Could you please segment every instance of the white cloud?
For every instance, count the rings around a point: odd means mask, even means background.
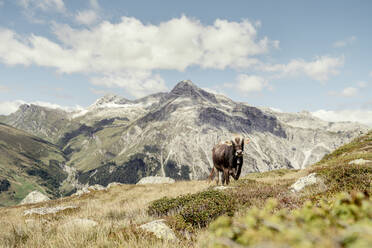
[[[0,115],[8,115],[17,111],[19,107],[20,106],[24,104],[31,104],[49,108],[54,109],[61,109],[68,112],[79,111],[83,110],[84,108],[78,105],[74,106],[62,106],[60,105],[47,102],[39,101],[30,102],[26,102],[22,100],[17,100],[13,101],[6,101],[0,102]]]
[[[258,76],[252,75],[240,74],[239,76],[238,74],[236,88],[241,92],[245,93],[257,91],[262,91],[264,87],[267,87],[268,85],[267,81],[263,78]]]
[[[347,87],[345,88],[341,91],[340,92],[336,91],[331,91],[330,90],[329,95],[335,96],[348,97],[352,97],[356,96],[359,92],[358,88],[352,87]]]
[[[20,5],[26,9],[39,9],[43,11],[56,11],[63,12],[66,10],[65,7],[63,0],[19,0]]]
[[[224,84],[224,87],[228,88],[232,88],[236,89],[239,93],[244,94],[251,92],[257,92],[261,91],[265,88],[271,88],[268,83],[267,80],[262,77],[254,75],[240,74],[236,77],[236,81],[233,83],[228,83]]]
[[[340,94],[341,96],[350,97],[357,95],[358,91],[358,89],[353,87],[346,87],[348,88],[344,88],[341,92]]]
[[[114,24],[106,21],[90,29],[74,29],[67,25],[56,25],[55,33],[60,43],[53,42],[44,37],[33,35],[26,37],[18,37],[12,30],[2,30],[0,36],[7,49],[3,49],[0,56],[5,63],[16,64],[34,64],[44,66],[56,67],[59,71],[68,73],[75,72],[111,72],[131,69],[140,70],[167,69],[183,70],[193,65],[209,68],[223,69],[227,67],[247,67],[258,62],[253,56],[266,52],[278,42],[270,41],[266,36],[261,40],[257,38],[257,32],[253,24],[245,20],[241,22],[233,22],[217,19],[213,25],[204,26],[199,21],[182,16],[157,25],[145,24],[134,18],[123,17],[120,23]],[[15,58],[12,60],[3,58]]]
[[[372,77],[372,70],[369,74],[370,77]]]
[[[326,121],[336,122],[345,121],[358,122],[367,125],[372,126],[372,111],[370,110],[342,110],[338,111],[326,110],[319,110],[311,113],[313,114],[313,115]]]
[[[293,59],[287,64],[264,65],[260,65],[259,68],[264,71],[271,72],[276,72],[280,73],[279,77],[286,76],[293,76],[301,74],[305,74],[311,78],[320,81],[324,81],[328,80],[329,76],[333,75],[337,75],[339,72],[339,67],[343,66],[344,62],[344,56],[339,57],[321,56],[316,58],[312,61],[306,61],[302,59]]]
[[[204,25],[198,20],[182,16],[161,23],[157,25],[145,24],[135,18],[123,17],[119,23],[112,23],[105,21],[88,29],[75,29],[67,25],[54,25],[54,32],[58,42],[53,41],[42,36],[32,35],[23,37],[8,29],[0,29],[0,43],[4,45],[0,47],[0,61],[9,65],[35,65],[56,68],[59,73],[92,73],[99,75],[92,81],[96,84],[111,86],[123,87],[133,95],[140,95],[154,89],[166,89],[163,80],[158,76],[147,76],[141,79],[135,80],[139,85],[124,83],[124,81],[133,82],[133,74],[152,75],[152,70],[175,70],[182,71],[191,66],[198,66],[204,68],[222,69],[229,68],[246,68],[260,63],[256,56],[267,52],[272,48],[278,47],[279,42],[270,40],[266,37],[259,39],[255,25],[246,20],[236,22],[218,19],[211,25]],[[80,21],[89,24],[95,17],[85,17],[81,16]],[[92,6],[96,5],[93,1]]]
[[[355,36],[351,36],[344,40],[337,41],[333,43],[333,47],[338,48],[344,47],[351,44],[356,41],[357,38]]]
[[[367,82],[363,81],[359,81],[357,84],[359,88],[366,88],[368,86]]]
[[[90,25],[96,23],[99,19],[99,17],[97,13],[93,10],[83,10],[85,11],[80,11],[76,14],[75,18],[78,23],[86,25]]]
[[[154,75],[149,71],[129,71],[125,72],[110,75],[108,74],[102,77],[91,78],[91,82],[94,84],[109,87],[119,87],[124,88],[126,92],[136,98],[143,97],[151,93],[168,91],[164,81],[159,75]]]
[[[0,115],[7,115],[12,113],[18,110],[19,106],[25,103],[26,102],[18,100],[16,101],[8,101],[0,102]]]

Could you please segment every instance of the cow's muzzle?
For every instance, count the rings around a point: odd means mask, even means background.
[[[241,150],[237,150],[235,154],[235,155],[239,157],[243,156],[244,152]]]

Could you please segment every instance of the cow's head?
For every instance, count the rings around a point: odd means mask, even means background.
[[[248,144],[249,143],[249,139],[248,138],[244,139],[243,137],[236,137],[231,140],[231,143],[233,147],[234,155],[238,157],[242,157],[244,153],[244,144]]]

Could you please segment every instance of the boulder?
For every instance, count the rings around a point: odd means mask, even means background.
[[[115,182],[111,182],[113,183],[109,183],[106,188],[107,189],[109,189],[114,186],[122,185],[122,183]]]
[[[24,211],[24,216],[31,215],[33,214],[40,215],[55,214],[66,210],[79,208],[77,206],[71,205],[69,206],[65,206],[47,207],[35,208],[29,209]]]
[[[152,176],[148,176],[141,179],[137,182],[137,185],[148,184],[161,184],[166,183],[171,184],[175,183],[175,180],[171,178],[167,177]]]
[[[361,159],[357,159],[349,162],[348,164],[352,165],[353,164],[360,165],[364,165],[364,164],[372,162],[371,160],[367,160],[360,158]]]
[[[304,177],[299,178],[294,184],[292,184],[290,188],[292,192],[298,192],[300,191],[307,186],[315,184],[320,182],[320,179],[316,177],[316,173],[312,173]]]
[[[216,186],[212,189],[219,190],[223,190],[235,188],[231,186],[226,186],[220,185],[222,186]]]
[[[177,238],[174,233],[164,222],[166,220],[160,219],[141,225],[140,228],[142,229],[152,233],[157,237],[161,239],[170,240],[177,240]]]
[[[81,189],[79,191],[78,189],[76,193],[72,194],[72,196],[81,196],[85,194],[87,194],[93,191],[107,190],[105,189],[107,188],[103,186],[98,184],[94,184],[96,185],[86,186]]]
[[[37,203],[47,201],[51,199],[47,196],[38,191],[31,191],[20,203],[20,205],[27,204]]]
[[[106,190],[106,188],[104,186],[97,184],[91,186],[90,187],[89,185],[88,190],[92,191],[93,190],[98,191],[102,190]]]

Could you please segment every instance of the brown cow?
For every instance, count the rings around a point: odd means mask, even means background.
[[[249,143],[249,139],[244,139],[240,137],[236,137],[230,141],[226,141],[226,142],[215,145],[212,150],[212,157],[214,166],[209,177],[209,181],[213,179],[215,169],[217,172],[217,186],[219,183],[219,172],[222,172],[222,185],[227,184],[225,185],[229,185],[230,175],[236,180],[238,180],[240,176],[243,163],[244,143],[246,144]]]

